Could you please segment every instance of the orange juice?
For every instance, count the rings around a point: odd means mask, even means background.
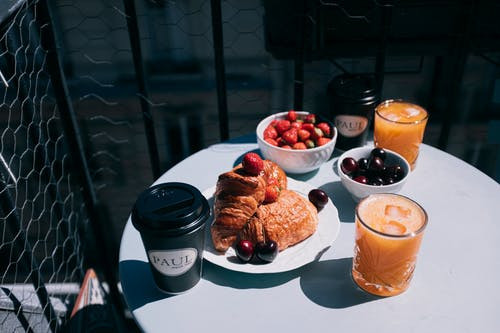
[[[427,216],[425,210],[415,202],[403,196],[395,194],[375,194],[363,199],[356,208],[355,235],[355,246],[352,271],[353,278],[359,287],[370,293],[381,296],[391,296],[399,294],[407,289],[414,272],[417,255],[427,221]]]
[[[374,131],[374,142],[377,147],[389,149],[401,154],[410,163],[412,171],[415,168],[418,155],[428,117],[427,111],[418,105],[402,101],[393,100],[389,100],[380,104],[375,110]]]

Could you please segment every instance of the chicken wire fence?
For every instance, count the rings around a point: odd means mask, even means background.
[[[1,100],[0,105],[0,192],[1,216],[0,267],[0,331],[4,332],[57,330],[67,313],[67,309],[84,274],[84,246],[82,240],[87,218],[80,192],[72,167],[47,64],[48,53],[40,42],[48,27],[41,18],[37,1],[13,2],[13,13],[2,22],[0,41]]]

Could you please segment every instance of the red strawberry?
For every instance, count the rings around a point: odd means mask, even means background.
[[[274,119],[274,121],[273,119],[269,125],[270,126],[275,127],[279,120],[278,119]]]
[[[307,147],[305,143],[303,142],[298,142],[294,144],[292,148],[298,150],[303,150],[307,149]]]
[[[315,114],[307,114],[305,118],[305,122],[308,123],[310,123],[315,124],[316,120],[316,118]]]
[[[304,142],[310,138],[311,134],[309,131],[303,129],[299,129],[298,132],[298,136],[300,140],[300,141]]]
[[[295,121],[291,123],[291,126],[292,128],[301,129],[302,125],[302,123]]]
[[[313,131],[311,133],[311,139],[315,140],[316,142],[317,140],[317,139],[324,136],[324,134],[321,129],[320,129],[316,127],[315,127]]]
[[[309,139],[310,140],[306,140],[305,143],[308,149],[313,148],[315,148],[316,145],[315,145],[314,141]]]
[[[277,141],[279,147],[281,147],[285,145],[287,145],[287,144],[283,138],[282,137],[278,137],[276,140],[276,143]]]
[[[293,148],[289,145],[284,145],[282,146],[281,147],[281,148],[286,149],[291,149]]]
[[[302,129],[306,130],[310,132],[312,132],[314,129],[314,125],[310,123],[304,123],[301,128]]]
[[[264,131],[263,133],[264,139],[271,138],[271,139],[275,139],[278,137],[278,133],[274,127],[269,125]]]
[[[270,203],[275,202],[278,198],[280,194],[280,190],[278,186],[276,185],[269,185],[266,187],[264,203]]]
[[[293,128],[290,129],[282,134],[282,137],[285,141],[287,143],[290,145],[294,145],[298,140],[298,134],[297,129]]]
[[[281,135],[282,134],[286,131],[290,129],[291,125],[290,121],[286,120],[279,120],[276,124],[275,129],[276,127],[277,132]]]
[[[264,163],[260,156],[255,153],[247,153],[243,158],[242,164],[243,168],[248,174],[256,176],[257,175],[262,171],[264,167]]]
[[[287,119],[292,122],[295,121],[296,121],[297,117],[296,112],[294,110],[290,110],[287,115]]]
[[[326,144],[332,140],[330,138],[322,137],[321,137],[316,140],[317,147],[318,146],[322,146]]]
[[[278,145],[277,141],[271,138],[266,138],[265,141],[270,144],[274,146],[278,146]]]
[[[331,131],[330,127],[327,123],[323,122],[316,125],[317,128],[321,129],[325,136],[329,137],[331,133]]]

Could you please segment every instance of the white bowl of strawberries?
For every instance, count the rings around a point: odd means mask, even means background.
[[[334,149],[337,137],[337,131],[333,124],[311,113],[291,110],[291,111],[274,114],[262,120],[258,125],[256,130],[257,140],[260,150],[264,158],[272,161],[278,164],[285,172],[298,174],[305,173],[318,169],[321,165],[329,159]]]

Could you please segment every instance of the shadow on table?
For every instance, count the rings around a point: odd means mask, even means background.
[[[332,165],[332,172],[339,177],[341,177],[340,176],[338,172],[338,166],[339,160],[337,159]],[[340,156],[343,152],[336,150],[334,152],[335,158],[341,157]]]
[[[313,302],[321,306],[329,308],[344,308],[380,299],[381,297],[374,296],[363,291],[355,284],[351,277],[352,258],[337,259],[315,262],[307,266],[307,269],[302,272],[300,280],[300,285],[305,295]]]
[[[337,208],[339,214],[339,218],[341,222],[348,223],[353,223],[355,219],[355,210],[356,204],[352,198],[350,194],[343,186],[340,181],[339,181],[322,184],[319,188],[326,192],[334,204]]]
[[[220,286],[225,286],[238,289],[261,289],[274,287],[285,283],[301,275],[302,269],[298,269],[282,273],[264,274],[255,274],[232,271],[218,266],[205,260],[204,262],[203,279],[210,281]]]
[[[288,173],[287,176],[299,181],[306,182],[315,176],[319,171],[319,169],[316,169],[309,172],[300,174],[298,174]]]
[[[127,276],[128,278],[121,281],[122,285],[122,288],[127,290],[127,304],[130,310],[132,311],[146,304],[159,300],[171,297],[171,295],[166,294],[157,289],[149,266],[149,263],[137,260],[125,260],[120,262],[119,267],[121,274]]]

